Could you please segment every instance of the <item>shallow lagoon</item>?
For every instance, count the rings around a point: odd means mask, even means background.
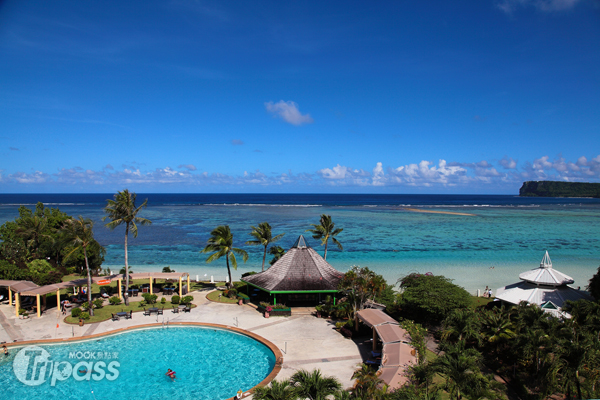
[[[218,225],[229,224],[233,232],[235,245],[249,251],[250,257],[248,263],[240,265],[233,279],[248,271],[260,271],[262,256],[261,247],[245,246],[251,226],[267,220],[272,225],[274,233],[286,232],[285,237],[278,243],[287,250],[300,234],[304,234],[311,245],[322,254],[323,248],[305,230],[311,228],[310,223],[318,223],[320,214],[331,214],[337,227],[345,228],[338,238],[345,248],[342,252],[330,243],[327,261],[342,272],[354,265],[366,266],[382,274],[390,284],[410,272],[429,272],[445,275],[472,292],[490,285],[493,289],[517,281],[519,272],[538,267],[545,251],[549,251],[554,267],[576,279],[574,286],[585,286],[600,264],[600,199],[552,199],[503,196],[383,195],[192,195],[139,194],[138,199],[149,198],[149,205],[142,215],[154,222],[150,227],[140,227],[138,239],[129,239],[130,264],[134,272],[159,271],[165,266],[190,273],[192,277],[224,279],[226,272],[224,260],[206,264],[206,255],[198,252],[204,247],[212,229]],[[72,215],[82,215],[96,220],[95,236],[107,249],[105,267],[120,269],[123,264],[123,229],[112,231],[104,228],[102,208],[110,195],[11,195],[0,195],[0,222],[16,218],[18,204],[25,203],[32,205],[39,199]],[[468,213],[474,216],[409,212],[406,207],[429,210]]]

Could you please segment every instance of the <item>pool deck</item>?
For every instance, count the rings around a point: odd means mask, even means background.
[[[217,324],[241,328],[265,338],[274,344],[282,351],[284,360],[281,371],[275,379],[280,380],[290,378],[297,370],[304,369],[309,371],[320,369],[323,375],[336,377],[345,389],[353,385],[352,375],[362,361],[362,355],[370,350],[368,346],[345,338],[335,330],[335,322],[310,315],[308,310],[294,310],[292,317],[273,317],[266,319],[250,305],[219,304],[206,299],[207,290],[188,293],[194,297],[193,303],[198,306],[189,313],[173,313],[165,308],[164,315],[144,316],[142,312],[134,313],[132,319],[112,320],[81,326],[67,324],[63,321],[64,315],[58,316],[55,309],[50,309],[39,318],[19,319],[14,314],[14,308],[7,305],[0,305],[0,342],[12,343],[14,341],[70,338],[111,332],[118,329],[151,323],[184,322],[196,322]],[[238,388],[232,388],[234,395]]]

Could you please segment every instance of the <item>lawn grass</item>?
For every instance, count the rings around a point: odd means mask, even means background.
[[[494,298],[472,296],[472,301],[471,308],[476,308],[487,305],[489,303],[495,300],[494,299]]]
[[[207,296],[207,299],[211,301],[218,302],[226,304],[235,304],[239,303],[237,298],[233,298],[233,299],[222,295],[223,291],[218,290],[210,292]]]

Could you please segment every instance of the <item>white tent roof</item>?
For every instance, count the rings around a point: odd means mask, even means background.
[[[522,300],[532,304],[542,305],[547,302],[553,303],[556,307],[561,308],[566,300],[576,301],[582,299],[593,300],[585,291],[577,290],[565,285],[561,286],[540,286],[526,282],[520,282],[497,289],[496,295],[496,299],[502,300],[512,304],[519,304]],[[544,311],[550,312],[556,314],[551,308],[544,308]],[[558,311],[561,315],[564,313]]]
[[[540,264],[540,267],[524,272],[519,275],[520,279],[533,284],[539,285],[558,286],[570,284],[574,283],[574,279],[552,268],[552,264],[548,252],[546,251],[545,255]]]

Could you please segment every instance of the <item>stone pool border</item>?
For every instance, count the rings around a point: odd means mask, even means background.
[[[249,331],[239,328],[231,326],[218,324],[193,322],[171,322],[168,326],[199,326],[233,331],[251,338],[260,342],[269,348],[273,353],[275,357],[275,364],[269,375],[258,384],[244,393],[244,398],[249,393],[253,393],[256,387],[268,385],[278,374],[281,371],[283,362],[283,354],[277,346],[265,338]],[[20,347],[37,344],[51,344],[83,341],[108,336],[142,328],[162,327],[166,326],[162,323],[151,323],[116,329],[108,332],[69,338],[53,339],[45,339],[15,342],[11,343],[5,343],[7,348],[16,347]],[[234,399],[232,397],[226,400]]]

